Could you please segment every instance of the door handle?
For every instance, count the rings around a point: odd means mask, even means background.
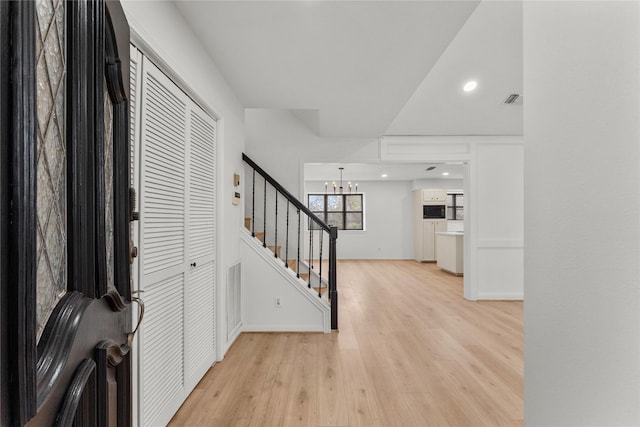
[[[138,249],[134,244],[132,240],[130,240],[129,245],[129,250],[130,264],[133,264],[134,258],[136,258],[138,255]]]
[[[195,262],[191,263],[192,268],[193,267],[196,267],[197,263],[196,265],[196,262]]]

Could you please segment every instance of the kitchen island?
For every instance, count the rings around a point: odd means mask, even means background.
[[[436,257],[438,267],[448,272],[462,277],[464,271],[463,256],[463,242],[464,232],[436,232],[436,246],[437,250]]]

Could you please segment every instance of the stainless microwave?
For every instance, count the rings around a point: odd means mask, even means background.
[[[442,219],[446,218],[446,205],[423,205],[423,219]]]

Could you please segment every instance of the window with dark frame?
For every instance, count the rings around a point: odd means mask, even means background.
[[[316,193],[312,194],[308,194],[308,208],[327,224],[336,227],[340,230],[363,230],[364,221],[363,208],[363,194],[321,194]],[[311,222],[310,229],[317,229],[319,228],[315,223]]]
[[[446,216],[448,220],[464,220],[464,195],[461,193],[451,193],[447,195],[447,211]]]

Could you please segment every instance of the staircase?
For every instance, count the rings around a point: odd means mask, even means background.
[[[305,288],[330,306],[331,330],[338,330],[338,296],[336,280],[336,251],[337,229],[326,224],[247,156],[243,153],[243,159],[247,167],[245,194],[247,194],[245,209],[247,215],[243,221],[247,236],[251,236],[251,244],[257,247],[262,246],[275,260],[279,260],[278,266],[296,279],[295,284],[300,287]]]
[[[286,260],[284,267],[289,269],[296,274],[296,277],[300,279],[318,294],[320,298],[328,294],[329,286],[325,277],[320,277],[317,273],[314,268],[308,267],[315,264],[306,259],[302,259],[299,264],[296,258]],[[282,258],[282,246],[267,245],[265,242],[265,232],[256,232],[254,237],[259,241],[256,243],[261,245],[271,251],[275,258]],[[251,217],[245,218],[245,227],[247,231],[251,232]],[[328,262],[324,261],[323,271],[328,271]],[[315,260],[316,265],[319,260]]]

